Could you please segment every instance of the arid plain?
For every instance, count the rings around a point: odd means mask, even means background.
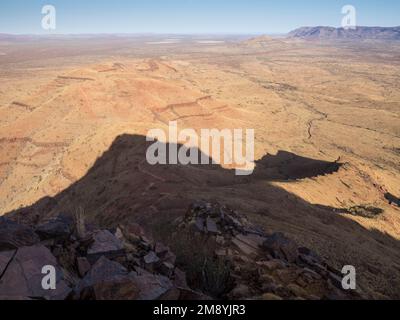
[[[184,213],[191,202],[202,199],[219,202],[245,213],[252,222],[271,232],[283,232],[304,246],[310,247],[340,270],[343,265],[356,265],[362,292],[373,298],[400,297],[400,182],[400,44],[395,42],[322,42],[263,37],[252,39],[245,37],[108,36],[83,37],[21,38],[0,40],[0,214],[18,213],[28,218],[48,216],[82,207],[94,222],[111,225],[130,219],[139,222],[157,237],[163,237],[160,229]],[[145,137],[149,129],[160,128],[167,129],[168,121],[178,120],[179,128],[254,129],[257,166],[253,176],[243,178],[194,166],[187,168],[153,167],[146,163],[144,154],[131,137]]]

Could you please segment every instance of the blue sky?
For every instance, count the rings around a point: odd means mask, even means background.
[[[39,33],[50,33],[41,29],[41,7],[48,4],[54,5],[57,11],[57,29],[51,32],[64,34],[73,33],[186,33],[284,33],[301,26],[309,26],[322,25],[339,26],[342,18],[341,9],[344,5],[351,4],[357,8],[357,25],[378,26],[400,26],[400,0],[274,0],[132,0],[0,0],[0,33],[34,34]]]

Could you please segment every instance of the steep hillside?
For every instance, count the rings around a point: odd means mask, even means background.
[[[248,45],[238,42],[198,43],[187,39],[181,43],[163,44],[125,38],[118,46],[109,39],[71,39],[69,50],[64,50],[58,41],[48,40],[44,47],[34,43],[12,44],[2,41],[0,60],[0,214],[34,226],[62,213],[85,212],[88,222],[98,229],[112,229],[123,223],[139,223],[150,235],[171,246],[179,257],[181,250],[177,226],[186,215],[190,206],[198,201],[231,208],[269,234],[280,232],[302,247],[310,248],[331,267],[339,270],[345,265],[357,266],[360,287],[365,294],[377,297],[398,297],[400,260],[399,252],[400,230],[399,198],[400,194],[400,121],[399,42],[324,43],[291,39],[255,39]],[[256,167],[252,176],[236,177],[233,165],[150,165],[146,160],[147,136],[150,129],[168,130],[169,121],[177,121],[179,129],[192,128],[197,134],[203,129],[254,129]],[[216,155],[196,147],[213,159]]]

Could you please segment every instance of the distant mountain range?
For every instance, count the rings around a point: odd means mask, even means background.
[[[289,32],[286,36],[286,38],[292,39],[295,38],[309,40],[387,40],[391,41],[396,40],[400,40],[400,26],[394,27],[371,27],[359,26],[354,29],[348,29],[325,26],[316,26],[314,27],[301,27]],[[79,39],[92,38],[129,38],[133,37],[138,38],[161,36],[156,34],[50,34],[46,35],[30,34],[10,34],[0,33],[0,41],[31,41],[44,38],[47,39],[54,39],[75,38]],[[276,36],[270,36],[264,35],[245,40],[244,43],[250,46],[262,46],[271,45],[271,43],[281,43],[281,40],[284,40],[285,36],[284,35]]]
[[[355,29],[349,29],[329,27],[321,26],[315,27],[302,27],[292,31],[288,35],[289,38],[297,38],[309,40],[380,40],[400,40],[400,27],[358,27]]]

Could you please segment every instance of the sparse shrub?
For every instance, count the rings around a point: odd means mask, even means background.
[[[348,212],[351,214],[355,216],[358,216],[366,218],[373,219],[377,217],[383,213],[384,212],[382,209],[371,206],[355,206],[350,208],[349,207]]]
[[[170,247],[177,257],[177,266],[186,272],[188,283],[190,287],[200,290],[214,298],[224,298],[224,295],[232,289],[233,284],[233,280],[230,275],[231,273],[231,263],[225,259],[215,255],[217,245],[214,237],[209,237],[205,235],[196,234],[190,230],[180,230],[176,231],[174,224],[169,223],[161,225],[157,228],[158,234]],[[176,232],[171,232],[172,229]]]
[[[75,227],[75,231],[79,239],[80,238],[84,238],[86,234],[85,221],[85,213],[83,208],[82,207],[78,207],[75,211],[74,217]]]

